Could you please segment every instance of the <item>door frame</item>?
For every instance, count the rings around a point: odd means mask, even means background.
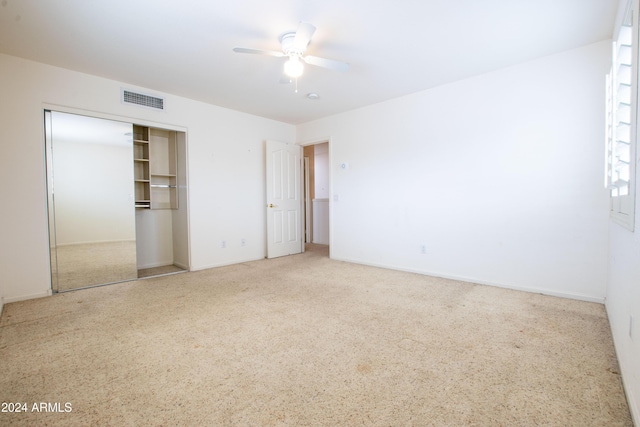
[[[310,166],[310,161],[309,157],[304,156],[304,150],[303,152],[303,177],[304,182],[303,195],[304,195],[303,200],[303,215],[305,223],[304,228],[305,243],[310,243],[312,240],[312,225],[311,210],[310,187],[310,180],[309,176]]]
[[[57,112],[85,116],[100,119],[116,121],[169,130],[184,133],[184,169],[185,179],[183,184],[187,190],[185,196],[184,204],[186,215],[184,223],[187,265],[186,269],[190,271],[192,264],[190,222],[190,209],[189,172],[189,135],[188,128],[183,126],[164,122],[158,122],[140,118],[135,118],[129,115],[120,115],[50,103],[48,102],[41,102],[41,112],[44,118],[45,111]],[[51,225],[48,218],[50,201],[48,194],[48,184],[45,182],[45,189],[47,193],[47,232],[50,233]],[[50,287],[47,293],[49,296],[57,292],[57,284],[50,279]],[[43,118],[42,133],[42,138],[43,144],[46,154],[46,127]],[[48,179],[47,165],[45,160],[43,164],[45,181]],[[51,252],[49,266],[51,273],[53,266],[52,266]]]
[[[309,146],[327,143],[328,147],[328,164],[329,194],[329,258],[332,258],[333,234],[333,205],[334,201],[333,184],[333,168],[332,166],[333,162],[331,137],[324,137],[313,139],[297,142],[302,148]],[[304,211],[303,216],[306,222],[307,216],[307,210],[306,203],[303,203],[303,207]],[[306,202],[307,194],[303,192],[302,199]],[[304,191],[304,173],[303,175],[303,182],[300,189]]]

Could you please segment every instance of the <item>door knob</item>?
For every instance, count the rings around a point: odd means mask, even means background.
[[[268,205],[269,208],[273,208],[277,207],[277,205],[271,204]]]

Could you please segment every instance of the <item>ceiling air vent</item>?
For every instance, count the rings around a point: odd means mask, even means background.
[[[126,104],[133,104],[141,106],[158,110],[164,110],[165,106],[165,99],[157,97],[139,93],[134,92],[123,89],[122,92],[122,102]]]

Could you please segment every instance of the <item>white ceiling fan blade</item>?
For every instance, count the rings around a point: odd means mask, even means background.
[[[268,55],[278,57],[282,57],[286,55],[282,52],[273,51],[260,49],[256,49],[246,48],[237,47],[233,48],[233,52],[240,53],[257,54]]]
[[[349,68],[349,64],[344,62],[327,59],[314,56],[306,56],[302,58],[307,64],[318,66],[329,69],[342,72],[346,72]]]
[[[316,29],[312,24],[300,22],[296,31],[295,36],[293,43],[293,49],[301,53],[305,51]]]

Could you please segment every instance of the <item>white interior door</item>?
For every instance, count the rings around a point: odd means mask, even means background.
[[[294,144],[289,144],[276,141],[266,141],[266,174],[267,258],[272,258],[294,254],[301,253],[303,249],[303,243],[301,209],[302,205],[301,194],[301,169],[302,147]]]

